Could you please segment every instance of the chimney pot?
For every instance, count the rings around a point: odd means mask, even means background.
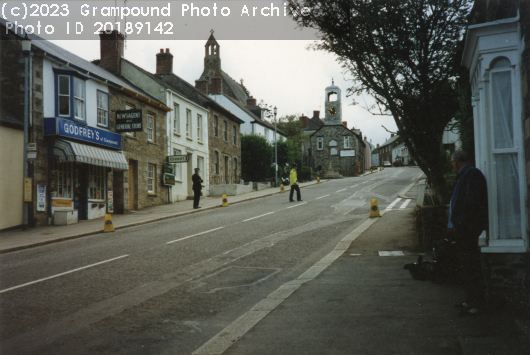
[[[166,48],[166,53],[170,53],[170,52],[169,48]]]
[[[162,47],[160,50],[160,53],[164,53],[164,51]]]
[[[156,74],[159,75],[167,75],[172,73],[173,67],[173,56],[170,52],[169,54],[169,49],[166,49],[166,50],[165,54],[163,48],[162,50],[161,48],[160,53],[156,54]]]

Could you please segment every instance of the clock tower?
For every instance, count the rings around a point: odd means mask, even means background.
[[[324,125],[338,125],[342,124],[342,116],[341,95],[341,91],[339,87],[334,85],[334,81],[332,79],[332,85],[325,89],[325,114]]]

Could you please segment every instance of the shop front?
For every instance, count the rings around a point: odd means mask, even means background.
[[[44,123],[44,134],[48,142],[48,160],[49,164],[48,195],[49,217],[54,219],[57,212],[67,211],[80,220],[92,219],[102,217],[107,213],[113,212],[112,172],[118,170],[129,170],[128,163],[121,151],[121,135],[100,129],[77,124],[71,121],[59,118],[45,118]]]

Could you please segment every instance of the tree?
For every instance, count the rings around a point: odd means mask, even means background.
[[[241,137],[241,153],[242,175],[246,180],[253,181],[262,181],[270,177],[271,167],[274,160],[274,147],[269,144],[266,138],[260,135],[252,134],[243,134]]]
[[[321,40],[313,45],[313,49],[335,53],[346,72],[353,77],[354,85],[347,91],[349,96],[366,93],[375,98],[375,105],[366,108],[373,114],[392,115],[409,151],[441,196],[445,190],[445,182],[440,162],[440,146],[444,129],[458,109],[458,95],[455,85],[457,80],[462,43],[461,38],[465,31],[471,0],[338,0],[328,1],[306,0],[288,0],[291,16],[300,26],[317,29]],[[309,8],[302,12],[301,7]]]

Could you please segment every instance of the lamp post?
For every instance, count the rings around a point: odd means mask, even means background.
[[[274,114],[275,122],[275,131],[274,135],[275,147],[275,186],[277,186],[278,164],[277,166],[277,119],[276,121],[277,113],[277,107],[275,106],[273,110]]]
[[[24,185],[26,188],[26,178],[28,178],[28,152],[27,148],[28,142],[29,118],[29,58],[31,50],[31,42],[26,32],[25,37],[21,42],[23,52],[25,59],[25,81],[24,86],[25,90],[24,103],[24,160],[23,165]],[[23,230],[28,230],[28,202],[24,202],[27,200],[24,195],[23,210]]]

